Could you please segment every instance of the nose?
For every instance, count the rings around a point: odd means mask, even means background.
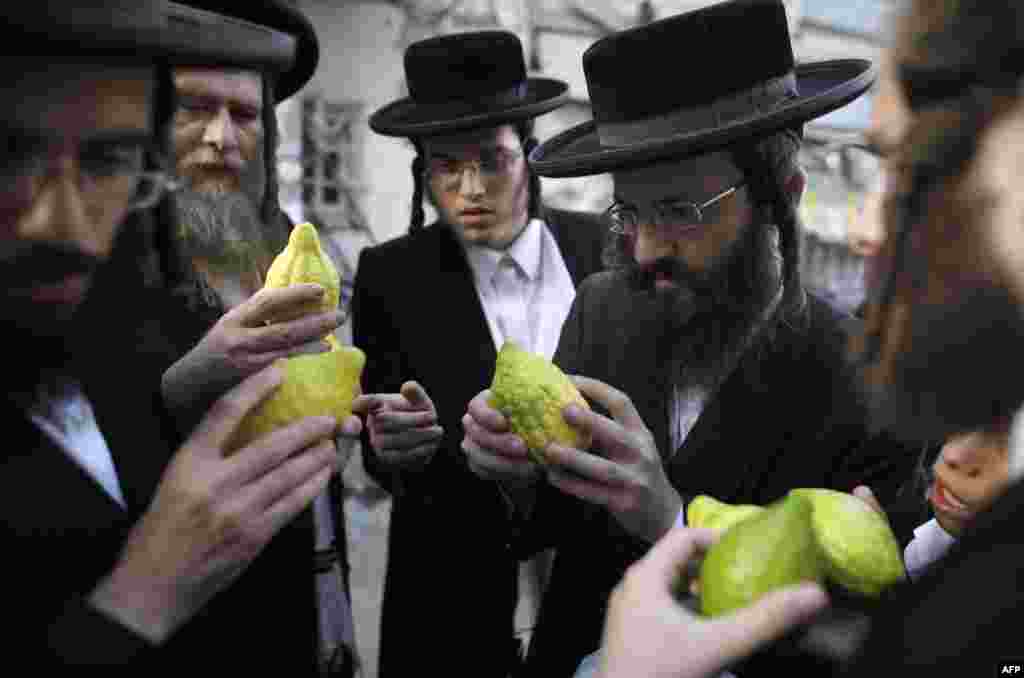
[[[464,167],[461,171],[459,181],[459,189],[461,194],[467,197],[478,197],[483,195],[485,191],[481,175],[480,169],[475,163]]]
[[[203,138],[203,142],[215,146],[218,150],[233,149],[238,146],[237,130],[227,107],[221,107],[205,127]]]
[[[645,221],[638,225],[634,241],[634,257],[637,263],[642,266],[648,265],[661,258],[672,256],[675,252],[673,240],[667,236],[663,229],[654,224]]]
[[[77,179],[78,171],[73,156],[63,156],[59,161],[59,165],[48,174],[38,179],[40,186],[34,201],[18,222],[18,237],[22,239],[72,244],[84,253],[103,258],[109,255],[113,243],[103,237],[91,219]]]

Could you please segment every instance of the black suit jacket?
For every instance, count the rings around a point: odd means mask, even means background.
[[[860,482],[871,485],[885,505],[895,505],[917,459],[911,451],[895,454],[890,440],[867,435],[864,409],[856,397],[851,375],[843,360],[848,319],[811,295],[803,322],[777,325],[772,340],[754,343],[706,406],[682,447],[666,462],[669,478],[685,500],[704,493],[726,502],[767,504],[795,487],[827,487],[849,492]],[[607,511],[563,495],[549,486],[541,494],[530,531],[536,548],[557,543],[558,551],[527,664],[530,675],[572,675],[582,657],[598,648],[609,594],[632,562],[641,557],[650,545],[631,537]],[[608,272],[589,278],[579,290],[554,360],[566,371],[599,379],[629,394],[665,457],[670,451],[668,408],[670,384],[660,362],[654,321],[656,308],[650,295],[630,291],[621,273]],[[921,512],[905,520],[892,516],[905,540]],[[915,498],[911,502],[923,512],[924,504]]]
[[[469,469],[460,446],[464,435],[461,423],[469,401],[492,382],[496,352],[463,250],[450,229],[438,224],[361,252],[353,299],[353,343],[368,354],[363,381],[364,392],[396,392],[406,379],[420,382],[434,402],[445,433],[440,448],[424,471],[399,474],[383,467],[364,435],[363,458],[369,473],[394,495],[382,616],[380,678],[411,675],[507,676],[513,643],[513,618],[517,592],[517,526],[495,484],[478,478]],[[605,226],[594,216],[550,210],[546,218],[574,283],[599,269]]]
[[[5,629],[5,648],[10,666],[30,666],[44,675],[51,668],[72,664],[96,664],[125,668],[125,675],[159,675],[183,671],[237,675],[265,671],[268,662],[287,661],[295,675],[315,675],[316,622],[311,567],[312,531],[307,514],[284,528],[230,588],[215,596],[203,610],[159,649],[84,603],[87,596],[115,564],[129,532],[148,507],[160,479],[181,438],[163,408],[159,393],[160,377],[166,360],[167,336],[150,334],[160,328],[159,318],[146,314],[162,307],[162,293],[120,283],[118,296],[104,295],[99,280],[94,298],[110,299],[114,308],[98,309],[88,304],[91,324],[104,342],[76,371],[110,449],[127,505],[120,506],[12,403],[0,398],[0,416],[5,442],[0,449],[0,553],[0,573],[8,588],[7,602],[12,622]]]

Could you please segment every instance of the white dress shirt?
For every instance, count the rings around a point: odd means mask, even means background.
[[[473,245],[465,246],[467,259],[473,275],[476,291],[481,302],[495,348],[499,350],[506,339],[515,339],[523,348],[551,359],[557,347],[562,328],[575,296],[575,287],[553,236],[543,221],[533,218],[517,239],[504,251]],[[518,279],[518,284],[505,284],[508,279],[501,276],[511,271]],[[511,259],[516,265],[502,264],[503,259]]]
[[[110,450],[104,437],[97,424],[89,401],[77,385],[70,385],[67,394],[51,401],[49,418],[41,413],[47,408],[35,408],[29,412],[30,419],[65,452],[67,456],[87,473],[122,507],[126,505]]]
[[[934,518],[914,529],[914,537],[905,549],[904,556],[905,568],[910,579],[915,579],[931,564],[944,555],[956,539],[950,535]]]

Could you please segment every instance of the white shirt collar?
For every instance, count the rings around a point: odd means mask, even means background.
[[[543,229],[543,222],[536,218],[530,220],[525,228],[506,250],[499,250],[471,244],[465,246],[467,259],[478,283],[490,283],[496,272],[500,261],[507,254],[516,262],[529,280],[534,281],[540,273]]]
[[[29,417],[50,439],[62,449],[69,458],[86,472],[116,501],[124,508],[126,504],[112,455],[103,434],[99,429],[89,401],[78,385],[72,383],[65,394],[48,398],[50,407],[46,409],[41,402],[28,410]]]

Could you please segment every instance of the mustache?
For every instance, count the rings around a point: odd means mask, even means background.
[[[634,264],[630,265],[627,271],[627,278],[630,285],[635,291],[642,291],[655,292],[657,278],[663,277],[697,294],[706,293],[711,291],[709,283],[705,276],[700,275],[687,267],[680,260],[670,257],[662,257],[644,265]]]
[[[16,289],[35,284],[46,284],[58,282],[72,275],[93,273],[102,264],[102,260],[95,256],[84,252],[76,247],[60,243],[32,243],[9,245],[0,257],[0,289]]]
[[[203,169],[212,170],[217,169],[238,172],[244,168],[245,163],[238,150],[225,153],[207,146],[203,146],[185,155],[179,162],[179,167],[184,170]]]

